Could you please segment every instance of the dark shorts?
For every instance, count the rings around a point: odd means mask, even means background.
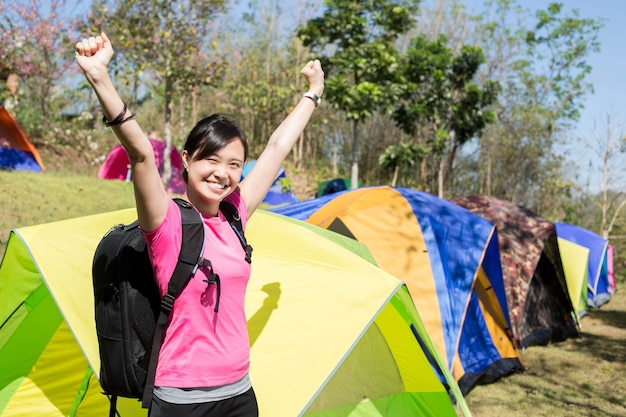
[[[193,404],[172,404],[153,396],[152,402],[149,413],[149,417],[178,417],[182,416],[189,417],[258,417],[259,413],[256,397],[252,388],[246,392],[231,398],[219,401]]]

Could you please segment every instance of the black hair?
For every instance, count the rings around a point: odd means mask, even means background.
[[[184,145],[184,149],[191,160],[200,160],[216,154],[223,148],[234,140],[240,140],[244,147],[244,163],[247,159],[248,155],[248,145],[246,137],[238,126],[226,116],[219,114],[214,114],[199,121],[189,134]],[[187,171],[183,170],[183,177],[186,183],[188,179]]]

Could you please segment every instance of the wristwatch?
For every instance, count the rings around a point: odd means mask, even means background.
[[[315,107],[318,107],[321,103],[322,99],[316,94],[310,91],[303,94],[303,97],[306,97],[310,99],[315,103]]]

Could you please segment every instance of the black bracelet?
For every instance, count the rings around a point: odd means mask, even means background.
[[[135,115],[131,111],[131,115],[125,118],[124,117],[128,109],[127,105],[125,101],[121,101],[123,102],[123,109],[119,115],[114,119],[110,121],[107,121],[106,116],[103,116],[103,123],[108,127],[119,125],[123,123],[132,119],[134,119]]]

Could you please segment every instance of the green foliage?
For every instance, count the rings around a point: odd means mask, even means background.
[[[583,98],[592,88],[586,79],[591,69],[586,60],[588,55],[598,50],[598,31],[602,24],[600,20],[580,18],[577,9],[566,15],[562,5],[555,3],[531,16],[521,10],[515,1],[498,0],[490,3],[491,14],[484,13],[477,16],[479,24],[476,43],[482,46],[490,63],[488,72],[481,76],[501,80],[502,91],[494,108],[498,120],[489,126],[481,138],[477,164],[480,174],[471,193],[481,192],[517,202],[539,212],[558,212],[562,201],[567,201],[573,180],[564,177],[567,167],[566,155],[559,151],[573,133],[567,131],[578,117]],[[530,17],[531,23],[528,27],[515,22],[527,22]]]
[[[590,85],[584,80],[591,71],[591,66],[585,62],[585,58],[590,52],[599,52],[599,43],[597,34],[603,24],[601,20],[581,18],[577,9],[573,10],[572,14],[568,16],[563,14],[563,5],[559,3],[552,3],[544,10],[538,10],[535,15],[537,23],[533,29],[526,32],[525,41],[528,48],[528,55],[533,61],[524,60],[525,66],[528,70],[522,73],[526,85],[534,84],[545,85],[549,83],[550,93],[555,99],[552,111],[555,120],[563,119],[576,120],[580,117],[581,100],[585,93],[590,91]],[[535,68],[538,63],[545,64],[547,68],[538,73]]]
[[[284,177],[277,180],[277,184],[281,187],[281,191],[284,193],[288,192],[293,191],[293,183],[291,179],[291,178]]]
[[[394,81],[398,68],[398,54],[393,44],[400,34],[404,33],[412,27],[419,2],[413,1],[368,1],[339,0],[326,2],[323,16],[311,20],[297,29],[297,34],[305,46],[311,47],[316,56],[320,56],[327,75],[325,94],[328,101],[345,112],[349,120],[363,120],[371,117],[374,112],[380,109],[389,110],[396,99]]]
[[[499,89],[498,83],[490,80],[485,82],[482,88],[472,83],[479,67],[485,60],[480,48],[464,45],[458,56],[453,56],[452,50],[447,46],[447,38],[443,35],[431,42],[421,33],[412,42],[401,65],[403,84],[402,100],[394,113],[394,118],[407,134],[415,135],[418,124],[429,123],[434,134],[442,129],[449,133],[454,132],[457,140],[462,144],[481,133],[487,124],[494,121],[495,117],[488,107],[496,100]],[[436,141],[435,136],[431,140]]]
[[[488,124],[495,121],[495,114],[490,108],[497,98],[499,90],[499,83],[488,79],[480,87],[473,83],[479,68],[486,60],[480,47],[463,45],[456,57],[448,45],[446,35],[441,35],[431,42],[424,34],[419,34],[412,40],[400,66],[401,81],[400,86],[402,93],[393,115],[396,123],[407,134],[415,137],[419,128],[425,127],[426,135],[424,143],[433,157],[433,169],[442,169],[437,162],[442,159],[447,160],[447,171],[439,174],[450,179],[456,150],[471,139],[481,134]]]
[[[391,145],[387,147],[383,153],[379,156],[378,163],[382,166],[389,170],[392,170],[398,168],[401,170],[406,167],[410,168],[415,166],[428,155],[430,150],[428,148],[421,146],[414,142],[404,142],[397,145]]]

